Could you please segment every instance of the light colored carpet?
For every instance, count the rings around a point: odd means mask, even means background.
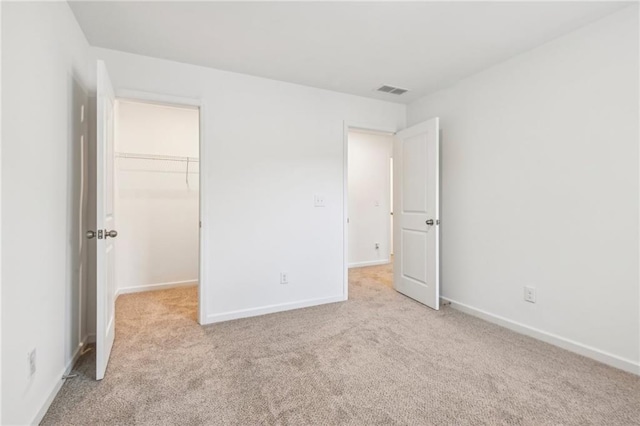
[[[373,267],[350,271],[350,301],[202,327],[196,323],[196,287],[121,296],[117,302],[117,336],[106,377],[101,383],[93,381],[95,354],[86,355],[75,369],[81,376],[66,383],[42,422],[47,425],[127,424],[242,425],[275,424],[288,425],[459,424],[560,425],[640,425],[640,378],[507,330],[446,307],[437,313],[395,292],[390,286],[389,267]]]

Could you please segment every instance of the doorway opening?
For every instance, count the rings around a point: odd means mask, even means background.
[[[349,284],[393,287],[393,133],[359,128],[347,128],[346,194],[347,218],[347,248],[346,252]]]
[[[115,105],[114,172],[114,208],[118,231],[115,254],[116,313],[124,306],[123,312],[135,312],[135,318],[127,318],[121,323],[127,327],[150,327],[159,322],[169,320],[199,321],[200,247],[200,107],[126,98],[117,98]]]

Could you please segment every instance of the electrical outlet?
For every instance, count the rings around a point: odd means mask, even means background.
[[[281,272],[280,275],[280,283],[283,284],[288,284],[289,282],[288,277],[288,273],[284,272]]]
[[[29,376],[33,376],[35,374],[36,370],[36,350],[35,348],[27,354],[27,358],[29,367]]]
[[[323,195],[315,195],[314,198],[314,206],[317,207],[325,207],[325,199]]]
[[[531,303],[536,303],[536,290],[534,287],[526,286],[524,288],[524,300]]]

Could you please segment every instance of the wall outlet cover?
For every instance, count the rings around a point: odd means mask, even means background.
[[[34,348],[33,350],[28,353],[29,374],[29,376],[33,376],[35,374],[36,370],[36,349]]]
[[[536,289],[533,287],[529,286],[525,286],[524,289],[524,300],[531,303],[536,303]]]

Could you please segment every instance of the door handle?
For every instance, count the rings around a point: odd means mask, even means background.
[[[432,219],[427,219],[425,223],[430,226],[433,226],[434,224],[434,220]]]
[[[109,231],[105,230],[100,230],[97,232],[90,230],[85,233],[87,239],[92,239],[97,237],[97,239],[110,238],[108,237],[114,238],[118,235],[117,231],[113,230]]]

